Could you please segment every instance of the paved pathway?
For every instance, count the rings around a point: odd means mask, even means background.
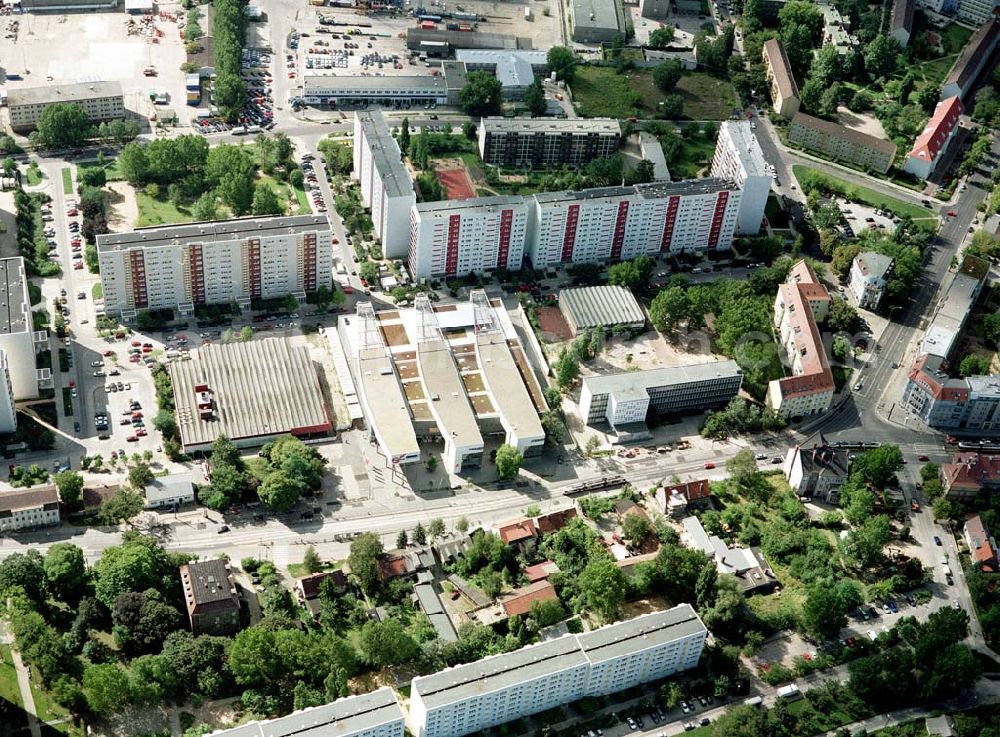
[[[41,731],[30,685],[30,675],[18,651],[13,645],[13,636],[9,631],[6,622],[0,620],[0,642],[11,645],[12,660],[16,671],[24,711],[27,715],[31,737],[41,737]]]

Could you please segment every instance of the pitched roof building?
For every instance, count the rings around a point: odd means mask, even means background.
[[[0,532],[8,532],[44,526],[56,525],[60,524],[59,495],[56,486],[43,486],[24,489],[17,489],[0,492]]]
[[[537,564],[525,567],[524,572],[525,577],[528,578],[529,582],[533,583],[547,579],[549,575],[559,572],[559,567],[555,562],[547,560]]]
[[[836,160],[843,161],[883,173],[887,172],[893,161],[897,152],[897,146],[890,141],[878,138],[848,127],[798,112],[792,119],[788,133],[789,141],[810,150],[816,151]]]
[[[923,131],[916,139],[913,146],[906,159],[904,170],[923,180],[930,177],[959,126],[960,117],[965,111],[960,97],[956,95],[940,101]]]
[[[536,517],[534,521],[538,532],[542,535],[553,533],[561,529],[567,524],[569,520],[578,517],[576,507],[569,507],[567,508]]]
[[[783,472],[791,488],[798,496],[819,498],[832,503],[837,503],[837,491],[849,478],[850,463],[849,452],[845,449],[830,446],[823,435],[819,434],[816,440],[792,447],[788,450],[783,468]]]
[[[505,613],[509,617],[517,615],[525,615],[530,613],[531,607],[535,602],[540,602],[558,600],[555,588],[546,580],[542,580],[516,590],[510,594],[500,599],[500,603]]]
[[[994,539],[987,529],[979,514],[969,518],[965,523],[963,531],[971,556],[974,565],[978,565],[982,570],[989,572],[995,572],[997,568],[997,547]]]
[[[915,0],[894,0],[891,10],[889,28],[889,36],[897,41],[901,47],[906,47],[911,37],[915,4]]]
[[[656,490],[655,495],[657,504],[664,512],[673,517],[683,516],[688,508],[692,506],[704,507],[711,503],[711,494],[710,481],[706,479],[699,479],[672,485],[661,486]]]
[[[941,91],[942,99],[952,96],[957,96],[966,99],[975,81],[984,68],[988,67],[1000,41],[1000,20],[992,19],[983,24],[968,41],[943,82]]]
[[[222,558],[189,563],[180,567],[180,572],[186,607],[192,631],[195,635],[204,634],[221,635],[234,634],[240,627],[240,600],[234,579],[228,562]]]
[[[532,520],[527,518],[523,518],[505,523],[497,527],[497,533],[503,542],[508,545],[522,543],[534,539],[537,535],[537,530]]]
[[[795,81],[791,67],[783,45],[780,40],[770,39],[763,45],[763,58],[765,63],[767,79],[770,85],[771,97],[774,110],[780,115],[787,118],[791,118],[798,112],[800,104],[799,90]]]
[[[1000,489],[1000,456],[982,454],[975,452],[955,453],[951,462],[942,464],[940,470],[942,483],[947,499],[961,501],[974,499],[981,490],[993,490]]]
[[[322,587],[327,580],[341,593],[347,589],[347,577],[340,568],[332,571],[325,571],[313,574],[296,579],[295,586],[296,596],[300,604],[306,607],[314,619],[318,616],[320,608],[319,596]]]
[[[825,320],[832,301],[825,287],[821,284],[810,266],[803,260],[793,266],[785,282],[779,286],[774,307],[774,324],[780,336],[780,344],[789,362],[792,375],[769,382],[767,404],[785,417],[809,415],[825,411],[831,404],[835,387],[833,378],[817,323]]]

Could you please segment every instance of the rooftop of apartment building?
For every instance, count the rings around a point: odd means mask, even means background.
[[[952,461],[941,465],[941,473],[946,488],[950,488],[955,485],[977,488],[983,485],[995,485],[1000,484],[1000,456],[981,454],[977,452],[963,452],[954,454]]]
[[[392,689],[384,687],[369,693],[342,698],[327,704],[298,711],[286,716],[271,720],[250,722],[235,728],[212,733],[212,737],[334,737],[345,734],[363,733],[389,723],[402,720],[404,715]]]
[[[621,126],[618,120],[609,118],[575,119],[535,118],[510,118],[497,116],[482,118],[481,124],[487,132],[503,133],[507,132],[528,133],[569,133],[586,134],[621,135]]]
[[[989,268],[989,263],[974,256],[966,256],[960,266],[945,294],[941,299],[921,342],[920,352],[948,358],[972,309]]]
[[[783,45],[779,39],[770,39],[764,43],[764,50],[770,62],[771,71],[780,93],[784,99],[799,98],[799,91],[786,53]]]
[[[608,394],[625,395],[645,395],[648,390],[653,388],[699,382],[742,375],[742,371],[734,360],[722,360],[690,365],[632,371],[596,376],[583,377],[583,386],[589,390],[592,395]]]
[[[942,356],[928,353],[923,353],[917,357],[908,373],[909,380],[921,386],[937,400],[954,401],[967,397],[968,393],[968,386],[965,380],[950,378],[943,368],[945,360]]]
[[[526,683],[556,672],[603,662],[654,646],[707,631],[689,604],[682,604],[672,609],[655,612],[577,635],[569,634],[549,641],[527,646],[518,650],[443,670],[431,675],[413,678],[411,694],[419,694],[428,710],[487,693],[499,691],[515,685]]]
[[[792,124],[797,124],[826,135],[849,141],[890,156],[894,156],[898,147],[890,141],[875,137],[854,129],[799,112],[793,117]]]
[[[1000,40],[1000,20],[994,19],[983,24],[968,41],[943,82],[942,87],[956,84],[964,89],[972,80],[979,67],[980,61],[985,57],[990,55]]]
[[[157,226],[120,233],[110,233],[97,236],[97,247],[99,252],[127,249],[137,247],[157,247],[181,244],[221,242],[251,237],[258,238],[330,230],[329,218],[323,214],[304,215],[268,217],[248,217],[174,225]]]
[[[58,508],[59,498],[57,487],[53,486],[42,486],[26,489],[17,489],[7,490],[0,494],[0,512],[17,512],[23,510],[42,508]]]
[[[934,161],[947,143],[951,131],[964,111],[960,97],[956,95],[939,102],[921,134],[916,138],[908,156],[930,161]]]
[[[33,329],[30,313],[30,300],[27,289],[27,282],[23,257],[12,257],[0,259],[0,317],[0,335],[29,332]]]
[[[864,276],[879,279],[884,278],[892,266],[893,262],[892,258],[876,252],[871,251],[867,251],[858,254],[855,259],[860,271]]]
[[[48,85],[40,87],[27,87],[11,89],[8,94],[8,107],[43,104],[79,102],[93,99],[118,96],[124,95],[120,81],[96,81],[67,84]]]
[[[390,197],[408,196],[414,193],[413,182],[402,160],[402,154],[396,141],[392,135],[380,108],[372,111],[359,111],[355,113],[362,129],[373,160],[374,167],[378,172],[386,191],[386,195]]]
[[[785,306],[786,314],[790,315],[789,321],[801,370],[799,374],[778,379],[784,398],[834,389],[834,382],[817,323],[808,302],[813,301],[831,301],[828,293],[805,261],[799,261],[792,268],[786,282],[779,286],[779,294]]]
[[[289,433],[329,432],[332,428],[315,367],[305,346],[295,346],[285,338],[266,338],[253,341],[205,345],[192,352],[192,360],[169,363],[169,368],[176,405],[177,422],[185,447],[209,444],[223,434],[234,440],[260,438]]]
[[[996,554],[995,543],[980,515],[976,514],[966,520],[964,527],[970,546],[970,555],[974,563],[982,564],[985,570],[992,570],[992,566],[995,565]]]
[[[732,142],[737,156],[745,171],[747,176],[763,176],[770,177],[762,149],[751,128],[750,121],[746,120],[739,121],[723,121],[721,126],[728,134]]]
[[[578,191],[561,191],[535,194],[533,199],[542,204],[550,204],[565,201],[569,202],[582,200],[617,199],[632,196],[639,196],[645,199],[663,198],[676,195],[681,196],[691,196],[716,193],[722,191],[734,190],[738,188],[733,180],[713,177],[673,182],[658,182],[629,186],[619,186],[587,189]]]
[[[181,568],[183,585],[185,596],[189,601],[189,609],[197,607],[235,600],[236,595],[228,562],[221,558],[200,561],[194,561]]]
[[[502,195],[496,196],[454,200],[444,200],[429,202],[420,202],[415,204],[416,211],[419,215],[439,217],[459,213],[463,214],[482,213],[491,213],[513,207],[523,207],[529,201],[529,197],[517,195]]]

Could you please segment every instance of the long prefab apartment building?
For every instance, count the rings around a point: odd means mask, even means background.
[[[74,103],[80,105],[92,123],[121,118],[125,115],[123,91],[120,82],[94,82],[10,89],[8,96],[8,103],[11,128],[16,131],[25,131],[35,129],[45,109],[52,105],[60,103]]]
[[[302,215],[288,217],[246,218],[139,229],[132,232],[100,235],[96,239],[106,313],[132,319],[140,309],[178,309],[182,314],[191,314],[198,305],[235,303],[248,308],[252,300],[294,296],[301,300],[321,286],[331,287],[332,251],[330,225],[326,215]]]
[[[589,696],[607,695],[695,667],[699,660],[707,634],[705,626],[690,605],[683,604],[669,610],[656,612],[580,634],[572,634],[414,679],[411,686],[410,729],[416,737],[459,737]]]
[[[384,687],[370,693],[342,698],[324,705],[304,709],[276,719],[263,721],[253,721],[231,729],[212,733],[212,737],[403,737],[405,728],[403,711],[392,689]]]
[[[527,119],[496,117],[488,117],[481,120],[478,139],[480,156],[486,164],[523,167],[567,164],[576,166],[585,164],[594,159],[610,157],[617,152],[621,144],[621,124],[615,119],[551,119],[543,118]]]

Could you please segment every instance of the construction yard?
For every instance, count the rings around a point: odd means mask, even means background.
[[[156,16],[140,19],[118,12],[89,12],[72,14],[28,14],[7,17],[4,22],[17,21],[17,30],[13,38],[0,38],[0,54],[8,92],[19,88],[92,81],[118,81],[122,84],[125,108],[146,120],[154,110],[149,98],[150,89],[167,90],[171,106],[183,105],[185,90],[184,74],[181,70],[185,52],[176,21]],[[180,5],[162,4],[158,8],[165,15],[183,13]],[[144,76],[144,70],[151,67],[156,70],[157,76]],[[11,80],[10,74],[20,75],[21,79]]]

